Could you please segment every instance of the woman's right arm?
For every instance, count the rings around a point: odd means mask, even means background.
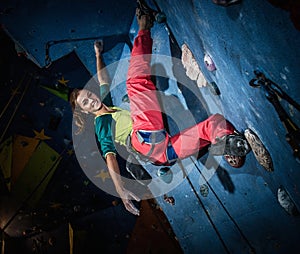
[[[131,200],[133,199],[137,201],[141,200],[134,194],[125,188],[124,187],[123,182],[121,178],[118,163],[116,158],[116,154],[110,153],[106,155],[106,161],[110,175],[114,183],[117,193],[119,194],[126,209],[126,210],[135,215],[139,215],[139,211],[135,206]]]

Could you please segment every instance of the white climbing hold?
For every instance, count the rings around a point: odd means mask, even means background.
[[[198,87],[203,87],[207,85],[207,82],[195,58],[193,54],[189,48],[186,44],[183,44],[181,48],[182,50],[182,55],[181,59],[183,66],[184,67],[186,71],[186,75],[192,80],[196,81]]]

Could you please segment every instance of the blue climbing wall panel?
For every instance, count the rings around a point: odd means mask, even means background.
[[[200,101],[205,101],[204,105],[198,104],[187,109],[195,113],[199,120],[207,115],[218,112],[224,114],[240,131],[248,127],[256,131],[270,151],[274,162],[275,171],[271,173],[265,171],[257,162],[252,153],[248,156],[245,165],[239,169],[230,168],[221,157],[204,157],[199,160],[191,157],[171,167],[174,177],[173,182],[181,183],[177,186],[168,188],[167,196],[175,199],[173,206],[166,201],[166,196],[160,195],[157,199],[168,218],[185,253],[196,253],[200,250],[213,253],[250,252],[267,253],[280,253],[297,248],[297,240],[299,236],[299,221],[287,214],[279,204],[277,198],[277,189],[283,184],[296,203],[298,199],[299,164],[293,156],[284,136],[285,131],[271,105],[264,97],[263,93],[250,87],[248,82],[254,77],[253,71],[259,69],[282,84],[298,102],[297,83],[299,79],[298,61],[299,49],[283,45],[288,42],[278,43],[279,37],[290,31],[294,46],[299,44],[299,32],[292,26],[286,13],[266,3],[261,7],[272,10],[261,26],[251,23],[253,16],[249,15],[249,9],[254,9],[250,2],[224,9],[212,4],[196,2],[191,3],[185,2],[170,3],[157,1],[166,14],[168,22],[180,47],[185,42],[192,50],[208,81],[216,82],[221,92],[220,96],[213,95],[206,87],[200,89]],[[162,102],[165,112],[171,116],[176,112],[177,117],[185,122],[186,126],[193,123],[185,112],[190,98],[184,96],[172,78],[177,73],[165,74],[170,79],[168,90],[164,90],[165,96]],[[172,40],[170,40],[165,24],[156,24],[152,30],[152,35],[154,40],[153,53],[159,55],[179,56],[172,54]],[[217,67],[217,72],[208,72],[205,67],[203,59],[205,52],[212,56]],[[148,170],[154,179],[159,168],[148,164]],[[271,25],[267,19],[273,16],[280,16],[278,23]],[[196,84],[192,82],[184,85],[192,92]],[[170,64],[165,58],[164,65],[167,70]],[[124,91],[120,94],[116,93],[115,98],[122,98]],[[292,115],[297,123],[297,113],[292,111]],[[131,30],[136,32],[136,24],[133,23]],[[153,185],[153,194],[160,187]],[[226,23],[232,29],[223,29]],[[286,47],[286,51],[281,50],[281,46]],[[285,148],[285,153],[277,152]],[[273,37],[278,39],[272,44]],[[170,129],[175,128],[170,122]],[[173,96],[178,100],[170,100]],[[276,57],[276,64],[272,61]],[[160,185],[166,184],[159,181]],[[270,52],[276,52],[273,56]],[[153,65],[157,64],[153,59]]]
[[[277,191],[280,186],[284,186],[296,205],[300,206],[299,186],[300,180],[300,165],[293,156],[291,149],[285,139],[285,131],[273,107],[267,100],[262,90],[250,87],[249,82],[254,76],[253,71],[257,69],[262,71],[296,101],[300,103],[300,70],[300,32],[294,26],[287,11],[273,6],[267,1],[243,1],[239,4],[224,8],[209,1],[184,1],[156,0],[158,6],[166,14],[169,31],[165,24],[155,24],[152,33],[154,41],[153,52],[158,56],[153,58],[153,65],[164,71],[161,76],[168,77],[167,85],[162,80],[159,89],[163,92],[162,102],[163,110],[168,114],[169,128],[171,133],[204,119],[210,114],[220,112],[241,131],[249,127],[257,133],[270,152],[274,163],[274,172],[267,172],[258,164],[252,152],[248,155],[244,167],[237,169],[232,168],[219,156],[212,157],[204,154],[198,161],[195,157],[188,158],[172,166],[173,179],[166,182],[157,177],[157,173],[160,168],[149,164],[145,166],[154,179],[153,184],[149,187],[168,219],[184,252],[191,253],[299,253],[300,219],[290,215],[278,204]],[[136,1],[68,2],[53,1],[36,3],[32,9],[33,1],[26,6],[24,2],[14,1],[5,5],[7,12],[2,13],[2,22],[9,35],[14,39],[20,50],[25,50],[31,60],[39,66],[45,67],[45,47],[48,42],[63,41],[52,45],[49,52],[50,58],[54,61],[74,51],[82,62],[90,74],[95,75],[95,60],[93,48],[93,38],[104,38],[106,49],[103,57],[108,65],[112,64],[111,73],[113,77],[112,92],[114,104],[128,109],[128,103],[121,100],[126,93],[125,80],[130,52],[130,45],[137,33],[137,25],[134,17]],[[198,88],[195,82],[184,79],[184,86],[178,86],[184,74],[184,70],[181,75],[174,71],[172,57],[176,58],[180,63],[180,47],[185,43],[191,49],[207,81],[216,83],[221,91],[219,96],[212,94],[208,87]],[[216,66],[216,71],[210,72],[205,68],[203,58],[206,53],[211,56]],[[287,109],[295,123],[300,125],[299,114],[295,109],[286,104]],[[156,8],[155,2],[148,0],[151,7]],[[175,42],[170,39],[170,31],[174,34]],[[74,42],[68,39],[83,39]],[[174,203],[166,202],[173,199]]]

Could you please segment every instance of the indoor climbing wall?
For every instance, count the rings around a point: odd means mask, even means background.
[[[299,57],[300,39],[294,17],[285,9],[276,8],[267,1],[244,1],[228,7],[219,6],[210,1],[172,1],[148,0],[150,6],[165,13],[167,23],[155,23],[152,32],[154,42],[152,64],[163,110],[166,115],[167,123],[166,127],[171,134],[204,119],[214,113],[222,113],[240,131],[250,128],[258,135],[270,152],[274,166],[272,173],[265,170],[250,151],[243,167],[237,169],[229,166],[221,156],[211,156],[206,153],[182,160],[170,167],[169,171],[149,163],[143,164],[153,178],[148,187],[158,206],[165,214],[184,253],[206,252],[217,253],[247,252],[254,253],[285,253],[298,250],[299,228],[299,218],[293,214],[280,202],[278,193],[284,193],[291,199],[295,209],[299,208],[299,164],[285,138],[286,131],[276,112],[263,89],[251,87],[248,82],[255,77],[254,70],[260,70],[280,87],[299,104]],[[135,1],[91,2],[74,3],[51,1],[44,3],[12,1],[2,5],[1,16],[4,30],[12,39],[10,51],[17,50],[18,55],[6,58],[9,67],[7,73],[15,73],[1,84],[5,88],[1,100],[1,147],[0,159],[3,178],[3,193],[12,195],[14,199],[0,198],[6,207],[1,205],[1,225],[9,234],[31,236],[48,232],[62,236],[58,241],[62,249],[70,251],[70,245],[65,242],[69,236],[94,239],[89,249],[100,247],[108,253],[122,244],[124,250],[136,218],[126,212],[119,199],[99,189],[92,181],[107,182],[111,181],[107,171],[96,167],[91,176],[87,176],[78,164],[72,141],[72,114],[67,99],[72,88],[82,88],[96,72],[93,42],[100,38],[104,40],[104,59],[111,69],[113,102],[118,106],[129,108],[125,83],[131,47],[137,32],[135,17]],[[299,125],[299,113],[295,107],[280,99],[295,125]],[[87,149],[83,161],[92,160],[98,154],[92,149]],[[95,229],[105,229],[99,240],[91,237],[100,233]],[[193,69],[190,73],[185,70],[188,65]],[[61,226],[61,232],[52,232]]]

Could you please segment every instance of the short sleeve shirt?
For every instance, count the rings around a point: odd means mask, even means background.
[[[95,127],[95,132],[99,142],[100,146],[100,150],[101,154],[104,158],[110,153],[116,154],[116,150],[114,142],[116,142],[122,145],[126,145],[126,140],[132,129],[132,122],[129,111],[113,106],[111,95],[109,89],[109,85],[105,84],[100,86],[100,98],[103,103],[107,106],[117,111],[113,113],[108,113],[95,117],[94,121]]]

